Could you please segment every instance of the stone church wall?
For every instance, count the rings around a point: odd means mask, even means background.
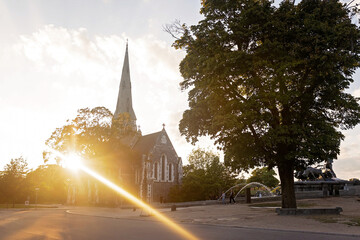
[[[175,186],[175,185],[179,184],[178,179],[178,163],[179,159],[170,141],[164,132],[160,138],[161,138],[154,147],[152,153],[151,160],[152,158],[152,165],[158,163],[158,173],[155,173],[158,177],[153,180],[152,201],[156,202],[160,202],[161,200],[165,201],[168,199],[168,195],[171,187]],[[165,156],[165,165],[166,167],[164,172],[165,174],[164,181],[162,178],[162,168],[161,159]],[[169,174],[171,173],[171,180]],[[172,166],[171,170],[168,169]],[[166,141],[163,139],[166,138]]]

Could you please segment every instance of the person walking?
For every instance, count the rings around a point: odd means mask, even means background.
[[[222,203],[225,204],[225,192],[223,191],[221,196],[222,200]]]
[[[235,203],[234,193],[233,190],[231,190],[230,195],[230,203],[231,205],[232,201]]]

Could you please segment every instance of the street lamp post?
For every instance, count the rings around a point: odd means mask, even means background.
[[[35,201],[35,209],[37,209],[37,204],[38,190],[39,192],[40,188],[35,188],[35,194],[36,192]]]

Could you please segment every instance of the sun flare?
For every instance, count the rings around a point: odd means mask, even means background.
[[[64,167],[76,171],[80,170],[85,173],[101,182],[139,207],[143,209],[147,212],[151,212],[153,216],[163,223],[168,227],[186,239],[191,240],[199,240],[198,238],[164,215],[149,205],[133,195],[126,191],[126,190],[110,181],[93,170],[84,165],[81,156],[74,153],[65,156],[59,152],[55,151],[51,151],[64,160]]]
[[[74,153],[72,153],[63,157],[65,158],[63,159],[64,163],[64,167],[73,171],[77,171],[81,168],[83,164],[82,165],[82,160],[80,156]]]
[[[176,232],[180,235],[189,240],[199,240],[199,239],[183,228],[149,205],[128,192],[124,189],[108,180],[99,174],[92,170],[84,166],[81,166],[81,170],[98,180],[115,191],[119,194],[126,198],[130,201],[143,209],[148,212],[151,212],[154,217],[155,217],[171,229]]]

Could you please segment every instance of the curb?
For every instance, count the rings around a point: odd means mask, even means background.
[[[279,232],[283,232],[304,233],[316,234],[329,235],[335,236],[354,237],[360,237],[360,234],[348,234],[340,233],[318,232],[313,231],[297,230],[288,230],[284,229],[268,228],[257,227],[243,226],[228,225],[218,224],[205,223],[191,222],[193,223],[187,222],[180,222],[180,224],[193,225],[201,225],[214,226],[226,228],[238,228],[242,229],[261,230]],[[109,216],[89,215],[80,213],[72,212],[70,211],[72,210],[66,210],[65,212],[69,214],[84,216],[98,217],[101,218],[119,219],[123,219],[137,221],[156,221],[149,218],[147,218],[147,220],[139,218],[137,218],[141,216],[133,216],[135,217],[129,216],[120,217],[114,216]]]

